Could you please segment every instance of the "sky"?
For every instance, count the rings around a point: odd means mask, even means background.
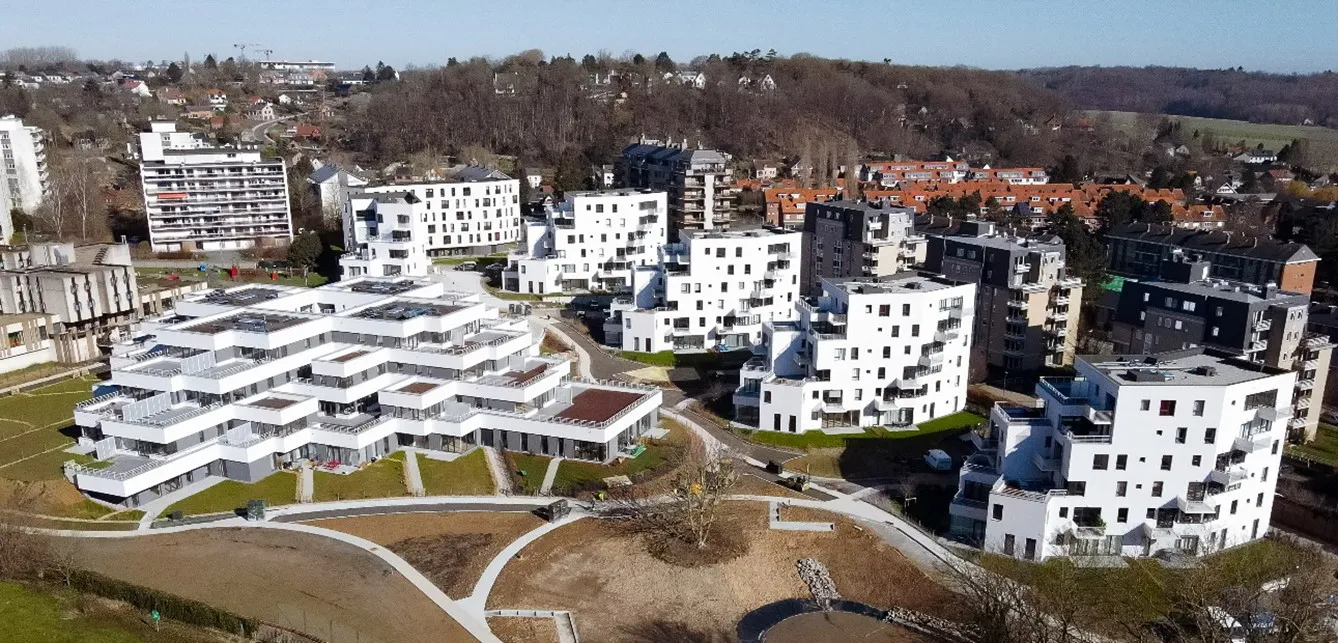
[[[0,47],[65,44],[86,58],[137,60],[180,59],[185,52],[198,61],[211,52],[222,58],[238,53],[235,44],[252,43],[247,57],[261,58],[260,49],[271,49],[273,59],[333,61],[343,70],[383,61],[391,66],[444,64],[448,57],[502,56],[535,47],[551,55],[638,51],[650,57],[663,50],[682,63],[700,54],[773,49],[784,55],[802,52],[820,56],[927,65],[1009,69],[1071,65],[1159,65],[1306,73],[1338,68],[1338,14],[1331,0],[1103,0],[916,0],[912,1],[790,0],[549,0],[545,2],[433,0],[232,0],[206,3],[195,0],[0,0]]]

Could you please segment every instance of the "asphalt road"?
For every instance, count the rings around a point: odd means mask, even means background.
[[[527,513],[546,505],[555,499],[537,499],[533,505],[520,505],[512,503],[450,503],[415,505],[356,507],[280,515],[270,518],[270,522],[299,522],[322,519],[387,514],[462,512],[516,512]]]
[[[259,123],[241,132],[240,137],[243,142],[258,143],[274,143],[274,141],[268,137],[266,130],[271,126],[282,121],[293,118],[293,116],[289,115]]]

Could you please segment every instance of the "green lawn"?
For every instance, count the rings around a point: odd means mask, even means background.
[[[861,434],[829,435],[819,431],[810,431],[800,434],[796,434],[773,431],[756,431],[744,436],[753,441],[769,445],[801,449],[828,448],[841,448],[847,446],[847,441],[867,439],[890,439],[895,440],[919,438],[940,432],[960,430],[972,427],[986,419],[981,416],[964,411],[916,425],[916,431],[890,431],[882,427],[871,427]]]
[[[680,457],[687,439],[686,428],[671,420],[663,419],[661,425],[670,430],[670,434],[660,440],[647,440],[645,450],[635,458],[618,460],[614,465],[608,465],[570,460],[560,461],[551,492],[557,495],[574,495],[582,491],[600,490],[604,488],[603,478],[625,474],[635,483],[639,477],[673,462]]]
[[[0,388],[12,386],[54,375],[77,367],[77,365],[52,362],[36,364],[0,375]]]
[[[542,456],[537,456],[519,452],[504,451],[503,455],[510,469],[509,473],[521,494],[531,495],[537,493],[541,486],[547,470],[550,458]]]
[[[403,462],[404,452],[398,452],[365,466],[355,473],[344,475],[317,470],[314,474],[314,486],[313,501],[317,502],[356,499],[393,497],[407,495],[408,491],[404,483]]]
[[[271,506],[291,504],[295,502],[296,485],[295,474],[287,471],[279,471],[255,483],[244,483],[231,480],[223,481],[172,505],[162,512],[162,517],[179,510],[186,515],[194,515],[234,511],[245,507],[248,500],[255,499],[263,499]]]
[[[185,281],[199,281],[203,279],[213,288],[223,288],[251,283],[258,284],[271,284],[314,287],[322,285],[330,281],[327,277],[313,272],[309,273],[305,279],[298,270],[292,277],[279,270],[278,280],[271,280],[271,272],[257,269],[240,269],[237,279],[233,279],[224,271],[213,270],[202,273],[194,268],[136,268],[137,275],[155,276],[170,274],[178,274]]]
[[[427,495],[490,495],[496,492],[496,488],[489,469],[484,451],[480,449],[475,449],[469,453],[451,462],[430,459],[420,454],[416,455],[423,484]]]
[[[1315,126],[1309,126],[1253,123],[1245,121],[1182,116],[1165,116],[1181,123],[1183,128],[1192,131],[1211,132],[1221,144],[1234,144],[1242,140],[1252,147],[1259,144],[1276,151],[1295,139],[1309,139],[1313,147],[1322,146],[1327,148],[1338,145],[1338,130]],[[1139,114],[1132,112],[1105,112],[1110,115],[1112,125],[1117,129],[1127,129],[1133,126]]]
[[[0,398],[0,418],[9,421],[0,431],[8,431],[16,423],[26,425],[25,430],[29,427],[35,428],[72,420],[74,405],[91,397],[91,388],[97,378],[85,377],[67,380],[25,392]],[[0,434],[0,438],[14,433]]]
[[[137,509],[129,509],[116,512],[112,515],[106,517],[105,520],[110,521],[138,521],[145,516],[145,512]]]
[[[507,254],[502,253],[484,256],[466,256],[438,257],[433,259],[434,265],[458,265],[468,261],[473,261],[478,264],[478,268],[481,269],[487,265],[493,263],[506,263]]]
[[[0,583],[0,641],[58,643],[195,643],[218,640],[216,634],[165,621],[157,630],[144,615],[133,609],[113,610],[97,603],[82,603],[70,592],[55,593],[44,588],[28,587],[12,583]]]
[[[58,431],[58,426],[45,430],[39,430],[0,442],[0,478],[25,481],[52,480],[63,477],[61,466],[67,460],[81,460],[63,449],[73,444],[73,440]]]
[[[1286,454],[1296,457],[1319,462],[1333,466],[1338,466],[1338,428],[1332,425],[1320,423],[1314,440],[1306,444],[1290,445],[1286,446]]]

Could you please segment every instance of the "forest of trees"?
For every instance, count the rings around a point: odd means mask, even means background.
[[[1211,70],[1165,67],[1062,67],[1022,71],[1018,75],[1035,81],[1065,97],[1077,109],[1108,110],[1232,119],[1264,123],[1301,124],[1308,119],[1318,126],[1338,127],[1338,76],[1331,71],[1308,75],[1247,72],[1239,69]]]

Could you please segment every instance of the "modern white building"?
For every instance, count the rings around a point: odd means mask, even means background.
[[[153,249],[160,252],[232,250],[289,244],[293,235],[285,162],[281,159],[263,159],[258,148],[217,147],[195,134],[178,131],[174,122],[153,122],[150,131],[140,134],[141,174],[150,239]]]
[[[343,212],[345,247],[351,251],[365,249],[369,242],[378,239],[403,243],[407,240],[422,247],[429,257],[457,255],[484,255],[508,248],[522,239],[518,181],[490,168],[461,165],[439,172],[439,179],[424,183],[396,183],[350,188]],[[380,195],[393,195],[407,204],[407,213],[397,212],[393,221],[378,213],[377,204]]]
[[[422,203],[410,192],[400,192],[381,192],[355,195],[352,201],[358,209],[357,217],[375,226],[376,234],[365,233],[355,249],[345,252],[339,259],[342,277],[346,279],[362,276],[386,277],[403,276],[427,276],[431,262],[427,250],[428,235],[414,234],[415,230],[426,228],[421,222],[422,215],[415,211],[415,206]]]
[[[914,424],[961,411],[966,403],[975,287],[913,272],[878,278],[821,279],[822,296],[797,300],[797,320],[765,323],[763,353],[744,364],[734,399],[738,421],[765,430],[799,433],[827,428]]]
[[[1165,551],[1200,556],[1263,537],[1267,531],[1297,373],[1198,348],[1154,355],[1083,357],[1076,362],[1076,378],[1042,378],[1036,389],[1041,404],[1034,408],[998,403],[992,411],[988,433],[974,436],[979,451],[968,459],[960,471],[959,490],[950,507],[953,535],[994,552],[1036,561],[1053,556],[1151,556]]]
[[[521,293],[534,294],[595,291],[622,292],[632,288],[632,272],[638,268],[656,265],[667,236],[667,201],[665,192],[626,189],[616,190],[566,193],[562,201],[546,206],[540,217],[527,217],[524,222],[525,238],[524,249],[511,253],[503,277],[503,289]]]
[[[76,406],[75,421],[105,467],[66,466],[79,489],[96,497],[134,507],[168,491],[210,475],[251,482],[306,458],[332,466],[356,466],[408,446],[459,453],[480,445],[607,463],[655,425],[662,393],[656,387],[576,381],[565,358],[543,357],[524,317],[503,313],[480,302],[478,293],[451,293],[431,281],[363,278],[311,289],[270,286],[244,286],[185,297],[176,304],[175,316],[146,323],[152,335],[113,351],[111,383],[117,390]]]
[[[13,116],[0,117],[0,241],[7,243],[14,231],[10,211],[16,208],[30,213],[40,205],[48,189],[48,174],[45,151],[45,134],[39,127],[25,126],[22,120]]]
[[[721,232],[681,231],[679,243],[664,245],[658,265],[634,269],[632,276],[632,295],[613,300],[604,327],[606,343],[629,351],[652,352],[671,350],[739,349],[756,346],[761,342],[763,323],[794,320],[798,296],[802,233],[769,227]]]

